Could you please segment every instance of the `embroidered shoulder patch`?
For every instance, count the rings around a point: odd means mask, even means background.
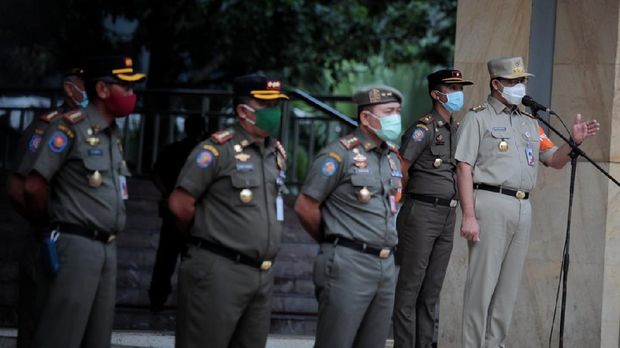
[[[331,158],[333,157],[328,157],[324,162],[321,168],[321,172],[323,175],[328,177],[333,175],[337,170],[339,165],[335,158]]]
[[[29,141],[28,146],[29,151],[33,153],[37,150],[39,146],[42,139],[42,135],[37,133],[35,133],[31,138]]]
[[[218,157],[219,155],[220,154],[218,149],[214,146],[210,144],[205,144],[204,146],[203,144],[203,149],[206,150],[210,151],[215,157]]]
[[[210,166],[213,161],[215,156],[211,151],[207,150],[201,150],[196,156],[196,157],[195,161],[197,166],[204,169]]]
[[[416,128],[413,133],[412,135],[412,139],[416,142],[420,142],[424,140],[425,136],[425,131],[421,128]]]
[[[68,139],[66,134],[64,132],[60,131],[56,131],[49,140],[48,145],[51,151],[57,153],[63,152],[68,143]]]

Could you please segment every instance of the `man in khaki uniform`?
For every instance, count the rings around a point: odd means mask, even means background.
[[[176,187],[169,199],[170,210],[176,216],[181,231],[187,232],[191,225],[189,249],[180,266],[178,284],[176,347],[182,348],[195,347],[229,348],[240,347],[265,347],[270,325],[271,296],[274,280],[273,261],[280,247],[283,222],[283,201],[286,155],[280,143],[274,137],[280,129],[281,112],[279,101],[289,98],[281,92],[280,81],[255,74],[237,78],[234,82],[234,109],[239,122],[233,127],[213,134],[209,139],[198,144],[189,156],[178,178]]]
[[[86,88],[93,103],[84,109],[69,112],[49,126],[43,138],[25,185],[27,206],[31,207],[35,223],[42,225],[50,223],[51,232],[46,235],[49,252],[46,260],[51,278],[48,294],[34,338],[34,347],[109,347],[110,343],[114,311],[116,286],[116,234],[125,229],[125,201],[128,197],[126,179],[129,173],[122,155],[121,140],[114,118],[127,116],[134,108],[136,99],[131,83],[144,79],[145,75],[133,72],[131,57],[95,57],[88,60],[86,72]],[[48,212],[48,190],[49,194],[49,217]]]
[[[384,86],[370,86],[355,93],[353,99],[358,105],[359,129],[321,150],[310,169],[300,195],[296,201],[295,210],[307,232],[321,245],[321,250],[314,263],[314,280],[319,307],[319,314],[315,348],[339,348],[372,348],[383,347],[389,331],[389,324],[392,313],[396,278],[394,259],[392,253],[397,241],[395,219],[401,188],[400,162],[394,142],[401,134],[400,110],[403,96],[397,90]]]
[[[31,168],[38,148],[48,126],[65,112],[75,109],[89,102],[84,91],[83,72],[82,68],[70,68],[65,71],[63,82],[63,105],[35,118],[22,133],[18,142],[16,152],[19,160],[16,171],[10,175],[7,181],[7,191],[14,207],[24,218],[28,219],[27,208],[24,201],[24,185],[25,179]],[[18,333],[17,347],[21,348],[31,347],[36,325],[45,299],[47,295],[48,280],[39,267],[42,261],[40,257],[41,251],[41,237],[39,231],[28,230],[26,247],[21,257],[19,267]]]
[[[431,113],[421,118],[403,135],[400,151],[403,163],[402,168],[405,178],[406,192],[403,206],[399,213],[397,223],[399,242],[396,258],[400,268],[396,290],[394,317],[394,340],[396,348],[427,348],[432,346],[435,329],[436,307],[452,249],[457,200],[455,149],[458,124],[452,117],[452,113],[460,110],[463,105],[463,86],[474,84],[470,81],[464,80],[460,71],[451,69],[435,71],[427,77],[429,93],[433,103],[433,108]]]
[[[532,75],[526,72],[522,57],[496,58],[487,63],[491,81],[491,93],[486,102],[472,109],[465,116],[458,134],[458,143],[455,157],[457,161],[457,180],[463,217],[460,234],[468,240],[469,255],[463,314],[463,347],[503,347],[510,324],[528,244],[531,225],[531,210],[529,195],[536,182],[538,161],[557,169],[562,168],[569,160],[570,147],[567,143],[558,148],[552,143],[534,119],[517,108],[526,92],[527,79]],[[578,113],[571,131],[572,138],[579,145],[588,137],[595,135],[600,127],[597,121],[583,122]]]

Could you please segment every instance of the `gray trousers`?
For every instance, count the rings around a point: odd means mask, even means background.
[[[319,306],[319,313],[316,336],[315,348],[383,348],[389,333],[390,320],[393,308],[396,277],[395,270],[394,258],[381,259],[376,256],[366,254],[344,247],[331,244],[322,244],[320,253],[315,260],[314,269],[314,279]]]
[[[469,257],[467,277],[464,294],[463,321],[463,347],[470,348],[503,347],[510,324],[520,282],[523,267],[527,252],[531,225],[531,206],[529,200],[521,200],[505,195],[476,189],[474,193],[476,217],[480,227],[480,242],[468,242]]]
[[[116,245],[114,241],[108,244],[78,236],[62,233],[56,243],[61,265],[58,274],[50,280],[49,294],[41,315],[40,323],[37,327],[34,342],[34,347],[67,348],[75,348],[80,347],[89,348],[110,347],[115,303],[117,266]]]
[[[397,256],[397,262],[400,268],[396,290],[394,314],[394,340],[396,348],[429,348],[433,342],[434,324],[436,317],[435,309],[437,304],[452,250],[456,209],[444,206],[435,206],[429,203],[407,199],[400,211],[397,222],[399,241]]]
[[[270,325],[271,303],[271,295],[274,279],[274,270],[262,271],[257,268],[238,263],[205,250],[190,245],[187,256],[182,260],[179,271],[177,313],[176,348],[182,348],[242,348],[265,348]]]

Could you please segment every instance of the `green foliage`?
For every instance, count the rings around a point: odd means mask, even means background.
[[[299,86],[314,92],[329,93],[334,81],[341,81],[347,72],[341,69],[345,61],[363,64],[370,59],[380,59],[382,65],[393,68],[401,64],[425,62],[431,65],[450,65],[453,52],[454,22],[457,0],[413,1],[396,1],[384,2],[365,0],[328,1],[322,0],[260,0],[252,1],[230,0],[134,0],[58,0],[47,2],[36,1],[37,11],[31,11],[36,0],[5,0],[0,6],[0,49],[0,60],[8,62],[0,67],[0,84],[15,84],[16,79],[26,85],[40,85],[40,75],[56,71],[78,56],[121,49],[137,52],[144,46],[151,54],[148,84],[154,87],[218,86],[243,73],[261,70],[276,73],[291,85]],[[106,33],[102,20],[108,16],[137,20],[139,25],[131,41],[127,42]]]

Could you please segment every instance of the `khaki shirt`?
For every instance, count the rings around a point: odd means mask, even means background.
[[[384,143],[379,147],[358,128],[355,132],[324,148],[317,156],[308,173],[302,192],[320,202],[322,222],[325,236],[336,235],[363,242],[380,247],[394,247],[397,243],[397,236],[395,226],[396,204],[396,196],[401,187],[400,163],[395,148]],[[365,204],[360,198],[360,191],[365,188],[371,192],[370,200]]]
[[[130,175],[122,154],[122,146],[116,123],[108,124],[92,104],[85,109],[66,113],[63,117],[49,127],[41,142],[32,169],[44,177],[50,185],[49,204],[51,223],[69,223],[114,234],[124,230],[126,217],[123,196],[126,192],[126,177]],[[92,180],[100,175],[101,180]],[[91,138],[92,145],[87,142]]]
[[[549,140],[540,129],[537,121],[519,112],[518,108],[510,109],[490,95],[487,102],[469,111],[465,116],[458,132],[458,143],[455,156],[456,160],[470,164],[473,168],[473,182],[504,187],[517,190],[531,191],[535,186],[537,178],[538,161],[544,161],[551,157],[557,149]]]
[[[400,153],[402,157],[412,163],[409,169],[409,181],[405,192],[426,195],[447,199],[452,199],[457,197],[456,179],[454,154],[456,150],[458,123],[451,118],[450,122],[446,122],[440,115],[434,111],[418,120],[417,124],[406,131],[402,138]]]
[[[224,246],[252,258],[262,260],[274,258],[280,248],[283,222],[277,221],[276,210],[276,201],[283,184],[285,165],[283,151],[274,138],[266,138],[265,145],[257,143],[240,125],[217,133],[196,146],[189,156],[179,176],[176,186],[182,188],[196,199],[196,212],[191,235],[202,238],[215,244]]]
[[[32,167],[39,146],[47,129],[53,121],[57,120],[63,113],[59,110],[44,113],[32,121],[19,138],[16,151],[19,162],[15,173],[24,177],[28,175]]]

